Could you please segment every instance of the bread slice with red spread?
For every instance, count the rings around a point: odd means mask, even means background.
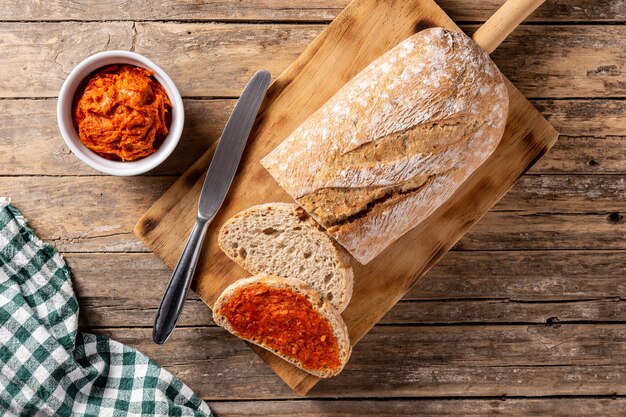
[[[291,277],[300,279],[313,287],[336,308],[341,312],[346,308],[352,295],[353,273],[348,253],[341,247],[301,208],[297,204],[283,203],[271,203],[251,207],[235,215],[222,226],[218,238],[219,247],[233,260],[252,274],[264,273],[284,277]]]
[[[213,316],[216,323],[235,335],[270,351],[307,372],[322,378],[334,376],[341,372],[351,353],[351,347],[346,326],[339,313],[309,285],[297,279],[262,274],[253,277],[239,280],[225,289],[213,306]]]

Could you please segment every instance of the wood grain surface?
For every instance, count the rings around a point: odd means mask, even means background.
[[[6,7],[0,9],[0,20],[36,21],[77,20],[123,20],[234,21],[329,21],[336,17],[348,4],[350,0],[310,0],[298,2],[297,6],[290,0],[241,0],[234,2],[230,0],[205,0],[201,2],[193,2],[182,0],[163,0],[146,7],[142,0],[113,0],[105,3],[95,0],[72,1],[58,0],[47,0],[46,7],[41,7],[37,0],[5,0]],[[597,0],[592,2],[585,0],[548,0],[544,6],[527,19],[533,22],[550,21],[573,21],[624,22],[626,18],[626,6],[622,0]],[[465,0],[442,0],[437,3],[456,22],[473,21],[484,21],[496,11],[503,2],[496,0],[484,0],[480,2],[473,2]]]
[[[322,415],[332,417],[338,417],[358,415],[397,416],[483,416],[495,414],[510,416],[537,416],[546,415],[554,417],[574,417],[591,415],[601,409],[604,417],[620,417],[626,413],[626,401],[622,398],[603,399],[593,398],[585,398],[571,399],[567,398],[545,399],[515,399],[497,398],[493,399],[439,400],[441,401],[401,399],[392,402],[384,400],[347,401],[284,401],[246,402],[232,401],[215,403],[212,408],[218,415],[245,416],[257,413],[279,417],[296,415],[306,417]]]
[[[384,324],[437,324],[524,323],[568,323],[603,318],[608,322],[626,321],[626,302],[619,298],[626,288],[626,283],[614,274],[615,266],[626,262],[626,257],[623,251],[600,251],[578,250],[568,251],[546,250],[529,252],[515,251],[454,251],[448,254],[427,273],[379,323]],[[90,327],[124,326],[139,327],[151,325],[170,270],[152,254],[124,254],[85,253],[68,255],[67,260],[75,275],[75,288],[82,300],[81,323]],[[213,326],[209,308],[192,293],[179,322],[179,326]],[[143,286],[142,297],[138,300],[133,290]],[[98,279],[103,275],[118,277],[114,280]],[[151,286],[146,284],[158,277]]]
[[[621,147],[626,133],[626,101],[597,99],[553,100],[530,100],[562,135],[552,149],[531,168],[530,173],[626,173],[626,164]],[[70,173],[74,175],[102,175],[73,156],[63,141],[49,139],[59,134],[56,124],[56,101],[52,99],[0,99],[0,141],[10,147],[12,152],[0,153],[0,175],[49,175],[62,176]],[[236,99],[185,99],[185,127],[180,144],[169,159],[150,173],[150,175],[180,175],[201,155],[209,149],[218,138],[235,103]],[[20,146],[25,137],[29,137],[30,147]]]
[[[351,359],[339,378],[328,379],[311,390],[308,396],[312,398],[422,397],[457,396],[538,396],[571,394],[580,390],[589,394],[624,394],[626,390],[625,344],[626,334],[623,323],[549,325],[543,324],[497,324],[474,326],[452,325],[411,326],[381,325],[372,330],[355,349]],[[98,329],[98,331],[141,350],[163,366],[174,371],[190,384],[203,397],[215,400],[226,400],[234,398],[257,399],[279,399],[294,398],[292,392],[243,341],[233,338],[218,327],[187,327],[176,332],[169,341],[178,354],[174,356],[153,344],[149,328]],[[207,378],[199,369],[207,370],[221,378]],[[232,369],[246,369],[245,375],[236,375]]]
[[[625,209],[619,201],[624,199],[623,173],[607,175],[578,174],[574,175],[561,174],[529,175],[522,178],[494,207],[489,213],[458,242],[457,247],[465,250],[532,249],[560,249],[595,248],[601,243],[605,248],[626,249],[626,224],[620,218]],[[169,176],[126,178],[91,176],[49,176],[27,177],[21,176],[0,176],[0,190],[17,201],[23,201],[21,208],[42,237],[55,243],[59,250],[73,252],[143,252],[149,249],[133,235],[133,226],[142,215],[174,183],[177,177]],[[115,206],[115,215],[110,217],[105,214]],[[174,253],[169,261],[176,262]]]
[[[3,81],[0,85],[0,97],[56,97],[64,79],[74,66],[88,56],[98,51],[113,49],[129,49],[147,56],[164,69],[172,78],[182,95],[190,97],[237,97],[246,82],[258,68],[265,68],[275,76],[280,75],[327,26],[319,24],[254,24],[143,22],[113,22],[106,26],[93,22],[6,23],[0,23],[0,37],[3,41]],[[500,69],[527,98],[545,97],[558,98],[569,97],[625,97],[626,93],[622,70],[626,55],[623,46],[626,41],[626,25],[592,25],[577,26],[567,25],[521,25],[492,56]],[[472,34],[479,25],[460,25],[465,32]]]
[[[489,349],[495,359],[466,356],[465,363],[447,364],[452,350],[482,351],[487,343],[453,344],[435,332],[428,332],[414,351],[446,347],[440,356],[406,361],[407,352],[387,343],[383,356],[364,338],[355,349],[355,359],[341,379],[320,383],[311,394],[313,399],[299,400],[244,343],[236,344],[212,326],[208,307],[193,294],[181,318],[182,340],[203,350],[204,358],[177,344],[154,347],[147,344],[155,310],[170,273],[166,266],[132,235],[133,223],[185,169],[217,139],[235,100],[224,97],[224,90],[237,94],[247,76],[275,58],[286,67],[308,44],[291,29],[305,22],[318,33],[347,4],[347,0],[285,1],[159,1],[148,7],[119,7],[120,2],[8,1],[0,9],[0,50],[3,56],[0,106],[0,194],[11,196],[16,206],[25,211],[36,231],[64,251],[74,274],[74,286],[79,295],[81,326],[90,332],[114,334],[118,339],[140,346],[207,399],[217,416],[267,416],[468,415],[624,416],[626,406],[626,368],[608,359],[623,356],[619,333],[597,333],[607,348],[583,364],[585,351],[578,358],[566,355],[560,363],[544,364],[544,353],[533,348],[531,339],[517,341],[520,352],[528,348],[529,356],[502,364],[504,354]],[[623,197],[612,203],[594,201],[592,182],[583,209],[572,203],[563,212],[550,200],[559,198],[560,190],[523,189],[535,202],[533,210],[517,210],[513,199],[505,209],[488,213],[372,330],[398,325],[413,336],[436,325],[440,333],[471,334],[485,327],[498,327],[488,343],[510,340],[511,328],[525,333],[531,328],[578,333],[577,344],[596,326],[625,325],[626,205]],[[596,34],[622,33],[616,44],[624,50],[625,3],[621,0],[548,0],[522,27],[537,35],[531,40],[513,34],[513,50],[495,59],[503,70],[562,135],[554,146],[525,176],[559,176],[564,181],[608,175],[617,182],[625,179],[623,150],[626,145],[626,102],[610,86],[626,82],[624,53],[595,53],[613,40]],[[190,46],[170,52],[156,44],[144,52],[167,69],[181,89],[185,86],[186,131],[178,150],[163,166],[147,175],[118,182],[85,166],[66,149],[57,129],[54,110],[59,87],[73,66],[88,54],[105,49],[132,49],[135,22],[148,25],[172,24],[169,45],[183,41]],[[468,31],[494,12],[502,0],[441,0],[442,8]],[[561,53],[555,42],[567,43],[566,51],[559,62],[561,73],[577,74],[575,83],[553,86],[550,66],[539,51],[523,45],[540,39],[553,56]],[[238,35],[241,27],[255,26],[273,33],[293,34],[280,40],[289,46],[255,54],[247,69],[237,63],[250,50],[262,51],[268,41],[256,31],[246,31],[245,43]],[[244,46],[237,48],[232,62],[213,60],[218,48],[196,49],[210,42]],[[213,70],[204,77],[198,77],[198,67],[176,64],[187,57],[188,50]],[[223,22],[232,31],[211,32],[215,22]],[[131,199],[121,186],[129,186],[136,196]],[[521,181],[505,199],[522,187]],[[197,35],[189,28],[203,28]]]
[[[192,287],[210,307],[226,287],[247,274],[224,254],[217,245],[217,233],[223,222],[240,211],[256,204],[290,200],[260,165],[259,160],[273,149],[349,80],[374,59],[414,32],[433,26],[457,27],[434,2],[426,1],[388,4],[369,0],[354,1],[324,32],[313,41],[298,59],[277,78],[269,90],[243,156],[240,169],[224,204],[208,229],[203,251]],[[365,267],[354,260],[355,280],[354,291],[350,304],[342,314],[349,332],[351,344],[355,345],[408,290],[426,272],[458,241],[554,143],[558,135],[554,129],[509,82],[510,111],[506,129],[500,144],[489,160],[473,173],[458,191],[430,217],[390,246]],[[175,265],[194,222],[197,200],[211,156],[210,150],[196,162],[138,222],[135,231],[170,268]],[[263,349],[251,346],[296,393],[306,394],[319,380]],[[576,197],[566,195],[568,202]]]

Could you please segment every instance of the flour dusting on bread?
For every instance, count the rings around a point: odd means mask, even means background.
[[[261,162],[282,187],[361,263],[367,263],[394,241],[421,222],[446,201],[463,183],[495,150],[504,132],[508,110],[508,95],[501,73],[485,52],[464,34],[440,28],[432,28],[413,35],[376,60],[350,81]]]

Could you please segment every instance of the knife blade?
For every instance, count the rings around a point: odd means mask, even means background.
[[[198,209],[198,215],[207,218],[213,218],[222,204],[236,172],[242,154],[255,119],[268,87],[271,77],[268,71],[258,71],[252,78],[245,88],[232,113],[227,123],[208,170],[201,192]]]
[[[196,222],[175,268],[156,315],[153,331],[153,341],[158,344],[165,343],[174,329],[184,305],[200,254],[208,226],[222,205],[234,178],[248,138],[271,79],[270,73],[266,71],[258,71],[247,84],[228,121],[216,149],[207,172],[199,198]]]

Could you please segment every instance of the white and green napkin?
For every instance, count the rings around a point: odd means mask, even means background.
[[[40,241],[16,208],[12,206],[7,198],[0,197],[0,415],[8,416],[212,416],[209,407],[183,383],[140,352],[103,336],[77,332],[79,305],[72,289],[70,272],[60,254],[51,246]]]

